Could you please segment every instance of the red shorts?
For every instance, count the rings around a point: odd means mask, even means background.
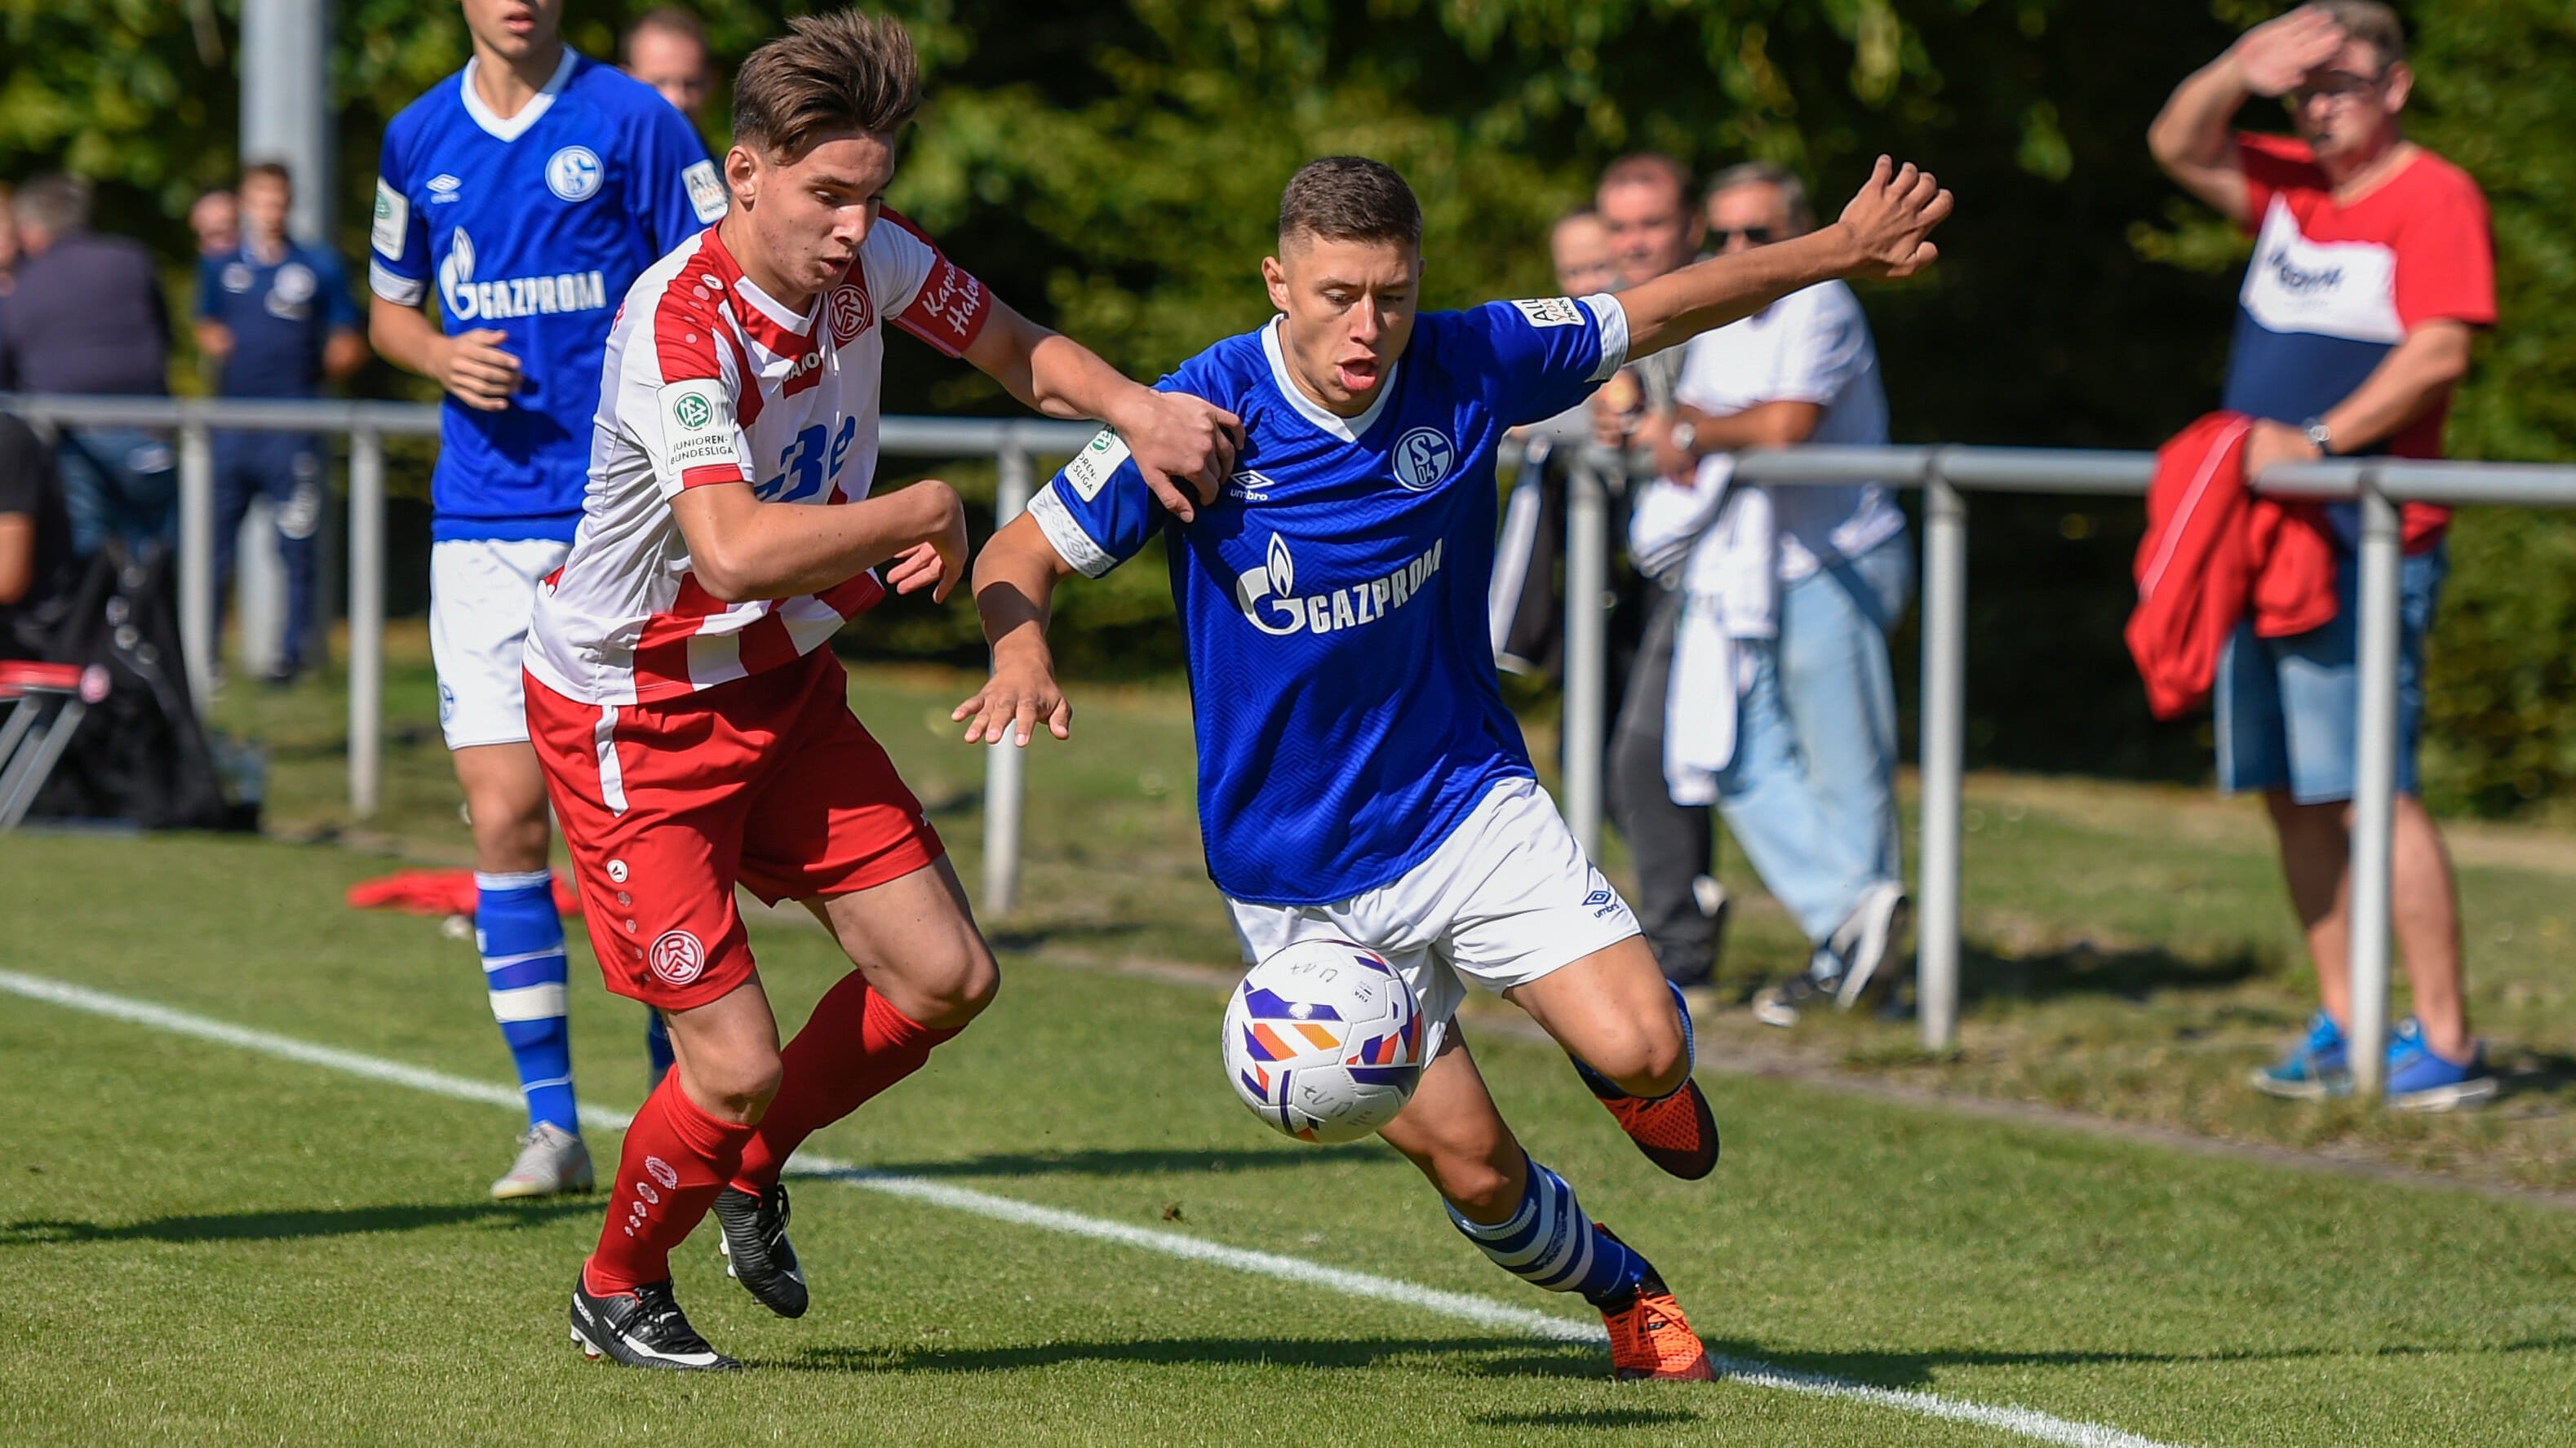
[[[684,1009],[714,1001],[751,978],[753,963],[733,892],[738,883],[768,903],[849,893],[899,878],[941,858],[945,849],[914,796],[848,706],[845,670],[825,647],[796,662],[658,704],[602,706],[571,700],[526,676],[526,719],[584,896],[586,925],[609,989],[660,1008]]]

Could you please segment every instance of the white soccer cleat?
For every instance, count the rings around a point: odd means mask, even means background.
[[[582,1139],[550,1123],[540,1123],[518,1139],[521,1149],[511,1169],[491,1185],[490,1193],[496,1201],[590,1192],[596,1182],[591,1157]]]

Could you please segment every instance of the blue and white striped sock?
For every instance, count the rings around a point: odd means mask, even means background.
[[[1688,1082],[1690,1070],[1695,1067],[1695,1031],[1688,1003],[1679,984],[1667,979],[1667,985],[1673,996],[1681,1027],[1686,1067],[1684,1081]],[[1596,1071],[1579,1057],[1569,1055],[1581,1078],[1597,1097],[1606,1100],[1620,1099],[1629,1095],[1613,1081]]]
[[[555,906],[549,872],[477,873],[476,934],[493,1014],[512,1053],[533,1126],[550,1122],[566,1132],[578,1133],[569,1048],[566,981],[568,972],[562,923]]]
[[[1597,1306],[1628,1293],[1653,1270],[1640,1255],[1597,1227],[1582,1210],[1571,1187],[1551,1170],[1527,1158],[1524,1197],[1511,1219],[1495,1225],[1477,1224],[1450,1206],[1452,1223],[1497,1265],[1543,1289],[1579,1293]]]

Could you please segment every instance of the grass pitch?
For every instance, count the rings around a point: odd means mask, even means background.
[[[645,1375],[585,1362],[564,1338],[569,1276],[595,1234],[600,1201],[500,1206],[482,1197],[519,1122],[507,1111],[10,995],[1,998],[0,1441],[19,1443],[863,1442],[1240,1445],[1295,1434],[1534,1444],[1932,1444],[2033,1442],[2023,1431],[1739,1380],[1700,1386],[1610,1384],[1602,1348],[821,1180],[798,1189],[795,1232],[817,1293],[807,1319],[775,1321],[726,1280],[705,1232],[676,1258],[681,1294],[707,1335],[759,1369],[725,1380]],[[2568,1443],[2576,1368],[2576,1216],[2558,1208],[2197,1158],[2057,1129],[1999,1125],[1767,1080],[1711,1077],[1728,1155],[1710,1183],[1673,1183],[1640,1160],[1552,1050],[1467,1028],[1528,1144],[1664,1269],[1715,1350],[1837,1380],[2106,1426],[2157,1444]],[[1200,985],[1069,967],[1042,948],[1012,950],[996,1007],[917,1076],[814,1143],[832,1156],[1125,1229],[1285,1256],[1572,1318],[1579,1306],[1504,1278],[1455,1236],[1410,1168],[1376,1145],[1317,1150],[1270,1136],[1230,1099],[1216,1061],[1217,996]],[[0,967],[459,1077],[507,1081],[470,951],[423,920],[349,912],[339,895],[379,861],[277,841],[0,837]],[[638,1008],[606,996],[575,946],[576,1059],[585,1099],[630,1108],[642,1088]],[[841,968],[818,932],[763,924],[754,939],[784,1018],[796,1020]]]

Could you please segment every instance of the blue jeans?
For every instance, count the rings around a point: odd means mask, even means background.
[[[2285,788],[2297,804],[2335,803],[2353,799],[2357,774],[2358,672],[2358,559],[2346,553],[2337,559],[2338,614],[2324,626],[2290,638],[2266,639],[2255,635],[2250,621],[2240,623],[2219,660],[2215,694],[2219,784],[2226,793]],[[2417,756],[2424,704],[2423,651],[2447,571],[2447,546],[2403,558],[2399,578],[2399,643],[2395,788],[2402,794],[2418,794]]]
[[[1777,642],[1754,644],[1755,673],[1740,703],[1735,756],[1717,778],[1719,812],[1763,880],[1813,943],[1826,940],[1872,885],[1903,879],[1895,797],[1896,705],[1886,634],[1901,617],[1914,588],[1914,564],[1907,535],[1898,534],[1855,558],[1833,558],[1818,572],[1782,588]]]
[[[175,539],[177,477],[171,445],[158,434],[136,429],[105,428],[62,431],[57,447],[57,464],[72,528],[73,550],[82,559],[94,555],[111,536],[134,555],[150,542],[170,543]]]

